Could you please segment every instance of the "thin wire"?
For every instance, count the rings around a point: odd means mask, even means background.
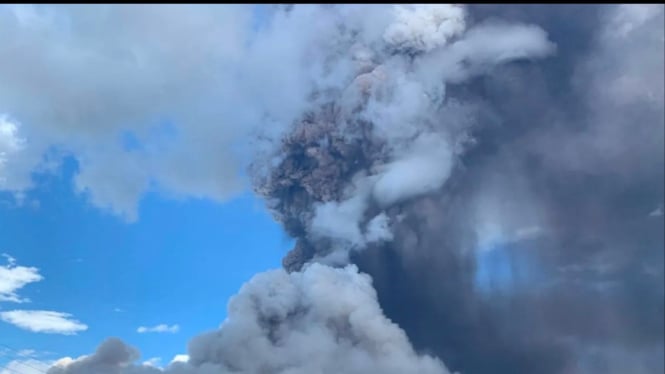
[[[42,368],[39,368],[29,365],[24,361],[20,360],[13,360],[10,362],[13,362],[24,366],[36,371],[40,373],[46,374],[46,370],[45,372]],[[2,343],[0,343],[0,347],[2,347],[8,349],[16,354],[16,356],[19,356],[19,351],[13,348],[6,344]],[[22,374],[23,373],[18,372],[14,369],[9,368],[6,364],[3,369],[9,370],[13,372],[18,374]],[[39,362],[43,364],[48,365],[47,364],[39,360],[37,360],[33,358],[32,360]]]
[[[6,365],[0,369],[3,371],[9,371],[16,374],[25,374],[25,372],[22,372],[12,368],[7,365]],[[42,374],[45,374],[48,373],[40,369],[32,368],[30,369]],[[11,361],[15,363],[20,363],[20,361]]]

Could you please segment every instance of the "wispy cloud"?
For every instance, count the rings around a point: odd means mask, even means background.
[[[22,349],[17,352],[17,355],[20,357],[33,357],[37,355],[37,352],[33,349]]]
[[[663,208],[662,206],[658,206],[658,207],[651,212],[650,212],[649,216],[652,217],[658,217],[663,216]]]
[[[13,310],[0,313],[0,319],[6,322],[14,325],[22,329],[34,332],[54,334],[70,335],[74,335],[79,332],[87,330],[88,326],[72,318],[71,314],[53,311],[39,310]]]
[[[27,359],[25,360],[14,360],[1,367],[0,368],[0,374],[41,374],[46,373],[50,366],[50,363],[43,362],[35,359]]]
[[[166,324],[161,324],[151,327],[140,326],[137,330],[138,333],[177,333],[180,329],[179,325],[175,324],[171,326],[170,326]]]
[[[174,356],[170,363],[172,364],[178,362],[185,363],[189,361],[189,355],[185,354],[178,354]]]
[[[143,365],[146,366],[157,367],[161,367],[161,357],[153,357],[143,362]]]
[[[43,280],[43,276],[39,275],[39,269],[32,267],[17,266],[15,258],[7,254],[1,254],[6,260],[6,265],[0,265],[0,301],[21,303],[29,301],[29,299],[19,297],[17,293],[18,290],[31,283]]]

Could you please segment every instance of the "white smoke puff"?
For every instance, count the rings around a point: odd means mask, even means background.
[[[489,24],[484,24],[470,29],[465,35],[464,39],[454,45],[458,52],[478,64],[497,64],[516,59],[525,58],[540,58],[548,56],[556,50],[554,44],[548,41],[546,32],[539,27],[531,25]]]
[[[315,213],[310,226],[310,233],[315,237],[324,237],[336,239],[353,247],[364,246],[364,240],[360,225],[369,203],[369,198],[372,186],[371,179],[359,173],[354,179],[352,186],[346,194],[348,198],[340,202],[333,201],[317,205],[315,209]]]
[[[543,58],[554,52],[555,46],[548,41],[546,33],[536,26],[524,25],[512,25],[495,23],[479,25],[468,30],[455,42],[447,46],[418,57],[411,63],[400,56],[396,56],[384,62],[374,69],[375,73],[359,76],[356,84],[362,92],[368,92],[371,96],[362,111],[361,118],[374,123],[374,135],[387,141],[392,145],[395,141],[408,142],[429,126],[432,118],[436,118],[445,97],[445,82],[460,82],[474,75],[481,74],[495,66],[512,60],[524,58]]]
[[[410,74],[404,73],[408,69],[400,60],[394,60],[381,66],[381,70],[377,69],[377,73],[372,75],[370,82],[370,92],[371,96],[361,115],[362,118],[374,124],[373,135],[380,139],[386,140],[392,147],[397,143],[405,143],[416,137],[421,130],[427,125],[426,119],[433,114],[432,100],[427,96],[425,86]]]
[[[465,28],[465,11],[461,6],[445,4],[429,5],[398,5],[394,6],[395,22],[388,27],[383,35],[384,41],[398,51],[407,51],[427,52],[435,48],[443,46],[453,37],[462,33]]]
[[[355,62],[357,71],[356,75],[366,73],[371,71],[376,65],[374,61],[376,57],[374,51],[361,44],[357,43],[351,47],[350,51],[351,59]]]
[[[392,240],[394,236],[390,228],[390,223],[389,218],[384,211],[370,220],[367,226],[367,230],[365,234],[365,238],[366,242],[370,243],[371,242],[388,241]]]
[[[314,238],[326,238],[333,239],[336,243],[333,252],[317,260],[317,262],[327,264],[348,264],[348,251],[363,249],[367,243],[392,240],[393,236],[389,227],[389,217],[384,213],[380,213],[369,221],[363,233],[361,225],[365,219],[364,215],[368,207],[377,176],[367,176],[361,173],[354,178],[354,188],[347,194],[348,198],[340,202],[332,201],[317,205],[314,214],[309,231]]]
[[[496,65],[517,59],[536,58],[544,58],[556,52],[556,46],[548,40],[546,32],[537,26],[529,25],[494,23],[486,23],[474,27],[466,31],[461,38],[447,47],[423,56],[415,62],[414,72],[422,82],[442,80],[448,82],[459,83],[475,75],[483,74]]]
[[[317,234],[323,237],[334,240],[331,251],[322,256],[316,254],[310,262],[332,266],[343,266],[349,264],[351,251],[359,251],[364,249],[367,245],[371,243],[391,241],[394,237],[390,225],[390,219],[386,213],[382,212],[378,214],[368,222],[363,234],[360,233],[360,226],[363,220],[364,208],[362,211],[358,210],[356,215],[353,215],[348,221],[344,221],[344,217],[338,214],[325,217],[330,220],[331,225],[340,225],[340,222],[349,229],[353,230],[351,235],[344,235],[345,233],[339,230],[335,231],[332,230],[324,231],[317,227]],[[341,206],[360,199],[366,200],[369,199],[369,192],[352,198],[334,206]],[[321,214],[320,210],[316,213]]]
[[[362,243],[362,236],[359,223],[367,206],[366,196],[359,195],[342,202],[328,202],[320,205],[316,208],[314,218],[311,225],[311,232],[314,236],[325,237],[332,237],[346,240],[353,244],[358,245]]]
[[[378,176],[373,189],[373,196],[380,205],[385,207],[407,199],[431,192],[442,187],[450,175],[453,164],[453,150],[447,141],[441,136],[434,134],[423,134],[415,140],[409,152],[405,155],[382,167],[382,171]]]

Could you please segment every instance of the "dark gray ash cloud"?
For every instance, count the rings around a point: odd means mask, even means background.
[[[447,174],[443,184],[420,195],[383,205],[379,195],[359,209],[348,203],[339,218],[345,226],[357,216],[361,226],[381,211],[389,216],[391,239],[388,243],[364,243],[367,249],[352,253],[353,261],[374,277],[380,301],[388,316],[404,328],[417,348],[442,358],[452,369],[470,373],[525,372],[559,373],[570,372],[663,372],[663,222],[658,210],[663,200],[663,6],[527,6],[470,6],[468,15],[473,28],[499,24],[533,24],[543,28],[557,53],[543,60],[519,59],[446,84],[443,104],[430,113],[402,98],[357,127],[370,132],[404,111],[400,105],[414,105],[419,115],[434,117],[449,135],[460,130],[470,139],[451,167],[443,156],[429,165],[424,158],[407,167],[390,183],[393,194],[408,186],[411,174]],[[285,260],[285,267],[295,269],[306,260],[335,250],[336,242],[311,235],[318,202],[341,201],[335,194],[318,195],[328,187],[339,193],[344,173],[325,174],[332,168],[349,170],[345,182],[354,185],[349,174],[389,162],[379,136],[357,135],[354,154],[335,152],[339,146],[317,148],[316,130],[312,129],[313,139],[283,146],[289,155],[277,170],[280,180],[289,180],[288,189],[276,193],[278,215],[284,215],[285,227],[300,240]],[[315,148],[309,153],[324,153],[334,161],[320,162],[296,151],[301,144]],[[418,69],[418,61],[430,61],[423,51],[399,50],[411,58],[409,69]],[[482,289],[480,283],[496,284],[492,290]],[[345,122],[323,117],[318,123]],[[365,119],[362,109],[351,118]],[[421,145],[425,154],[436,153]],[[339,236],[349,238],[348,229]]]

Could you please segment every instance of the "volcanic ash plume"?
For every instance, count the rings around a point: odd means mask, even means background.
[[[663,371],[663,169],[663,6],[512,6],[402,5],[396,6],[299,6],[274,8],[268,23],[258,31],[246,63],[264,78],[247,106],[263,103],[264,124],[254,129],[257,155],[250,169],[256,191],[296,243],[279,270],[257,275],[229,303],[229,316],[219,329],[191,340],[188,363],[174,363],[162,371],[178,373],[445,373],[449,370],[464,373],[654,373]],[[135,351],[112,339],[88,357],[58,363],[50,373],[121,373],[156,372],[162,369],[134,365]],[[269,63],[275,63],[275,74],[264,73]]]
[[[628,366],[640,372],[662,372],[663,342],[663,235],[661,207],[663,199],[663,6],[472,6],[396,6],[381,14],[386,22],[344,17],[335,53],[321,60],[329,71],[344,66],[351,71],[326,90],[318,86],[310,109],[285,135],[270,169],[257,173],[256,191],[265,197],[278,220],[297,241],[283,266],[291,272],[312,261],[336,266],[352,261],[374,277],[380,301],[388,317],[403,327],[417,349],[437,354],[451,369],[471,373],[520,372],[619,372]],[[344,30],[354,36],[344,39]]]
[[[400,224],[399,206],[416,198],[439,191],[451,175],[460,155],[470,141],[469,128],[472,123],[472,107],[446,97],[446,87],[449,82],[459,83],[489,71],[500,64],[515,60],[539,58],[551,55],[555,48],[542,30],[535,26],[489,22],[467,27],[465,8],[449,5],[434,6],[395,6],[389,14],[392,20],[381,32],[370,32],[358,25],[345,22],[338,26],[342,30],[348,29],[355,37],[336,36],[345,46],[338,49],[340,54],[326,58],[326,62],[341,64],[351,60],[350,82],[336,82],[319,107],[313,107],[284,138],[278,152],[280,161],[275,168],[258,175],[256,191],[268,199],[277,218],[298,241],[294,250],[283,260],[287,270],[295,270],[311,259],[331,263],[345,263],[350,250],[363,248],[373,243],[393,240],[391,226]]]

